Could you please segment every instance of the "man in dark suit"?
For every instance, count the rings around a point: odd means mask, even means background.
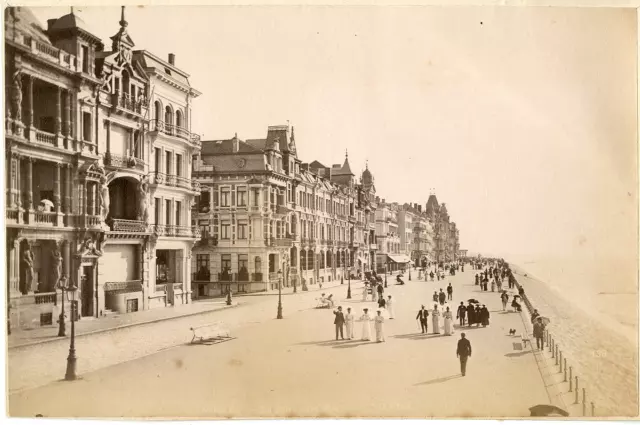
[[[461,372],[462,376],[466,376],[466,366],[468,358],[471,357],[472,351],[470,341],[465,338],[465,333],[461,333],[461,338],[458,342],[457,347],[457,356],[460,361]]]
[[[344,340],[343,331],[343,327],[345,322],[344,315],[342,311],[342,307],[338,307],[338,311],[334,311],[335,318],[334,321],[336,333],[336,340],[338,340],[338,336],[340,333],[340,338]]]
[[[427,319],[429,315],[428,310],[425,309],[424,305],[422,305],[422,308],[418,312],[416,319],[420,321],[421,329],[422,329],[422,333],[428,333],[428,321]]]

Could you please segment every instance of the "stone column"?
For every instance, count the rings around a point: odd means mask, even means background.
[[[9,271],[10,287],[10,294],[9,294],[11,298],[16,297],[20,295],[19,281],[20,275],[19,270],[20,272],[20,241],[18,238],[14,238],[13,241],[8,244],[9,257],[8,260]]]
[[[71,279],[71,262],[70,264],[71,258],[71,243],[67,240],[63,240],[62,243],[63,268],[63,275],[66,275],[68,279]]]
[[[60,147],[60,142],[62,138],[62,113],[61,106],[62,88],[58,86],[56,88],[56,110],[55,129],[55,133],[57,137],[56,142],[56,146]]]
[[[62,164],[58,163],[55,163],[54,168],[54,197],[55,211],[57,215],[56,219],[57,221],[56,226],[62,226],[63,222],[61,203],[61,168]]]
[[[72,164],[67,164],[65,168],[65,213],[70,216],[72,213]]]
[[[147,310],[150,308],[149,303],[149,295],[155,291],[155,285],[153,288],[151,287],[152,283],[149,277],[149,257],[146,253],[145,246],[140,244],[139,247],[140,269],[139,267],[140,274],[142,293],[142,309]],[[146,249],[152,250],[147,241],[142,244],[148,244]],[[170,283],[166,284],[170,286]]]
[[[29,110],[28,111],[29,115],[28,122],[28,132],[30,141],[34,142],[36,137],[34,123],[34,113],[33,90],[33,81],[34,77],[30,75],[27,75],[27,94],[28,106]]]
[[[35,161],[35,159],[29,156],[26,160],[26,178],[25,205],[25,209],[28,215],[28,223],[30,224],[34,223],[34,216],[33,193],[33,164]]]
[[[71,130],[71,93],[68,89],[65,92],[65,98],[64,117],[65,121],[64,126],[64,134],[66,142],[65,143],[67,148],[70,148]]]

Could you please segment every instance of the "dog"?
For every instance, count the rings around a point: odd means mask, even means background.
[[[510,329],[509,331],[509,335],[511,336],[515,336],[516,334],[516,330],[514,329]]]

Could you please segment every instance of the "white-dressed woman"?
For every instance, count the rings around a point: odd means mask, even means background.
[[[376,342],[383,342],[385,341],[384,332],[384,318],[381,313],[381,309],[377,311],[377,316],[374,318],[376,335]]]
[[[365,283],[363,287],[362,297],[362,301],[367,301],[368,285],[365,281]]]
[[[350,340],[354,339],[354,323],[355,319],[353,314],[351,312],[351,307],[347,308],[347,313],[345,316],[346,331],[347,335],[347,339]]]
[[[386,304],[386,308],[388,312],[389,316],[389,319],[394,319],[395,307],[395,300],[393,300],[391,295],[389,295]]]
[[[440,330],[439,323],[440,313],[438,309],[438,305],[434,303],[434,308],[432,311],[432,317],[433,333],[436,334],[440,334]]]
[[[454,330],[453,325],[453,317],[449,307],[446,307],[446,311],[443,313],[444,321],[444,334],[447,335],[453,335]]]
[[[370,341],[371,339],[371,325],[370,327],[371,318],[369,314],[368,313],[368,309],[364,308],[366,309],[363,309],[364,314],[360,317],[359,321],[362,322],[362,335],[361,339],[363,340]]]

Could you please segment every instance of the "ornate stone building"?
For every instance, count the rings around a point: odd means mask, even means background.
[[[149,124],[157,118],[149,108],[149,102],[165,90],[181,92],[183,97],[171,106],[181,108],[186,118],[190,115],[190,100],[197,95],[186,80],[162,83],[154,67],[146,62],[150,53],[134,50],[123,8],[117,32],[108,46],[90,32],[83,21],[72,12],[49,22],[44,30],[29,9],[15,7],[5,10],[5,82],[7,101],[5,112],[6,181],[7,269],[12,325],[37,326],[54,322],[62,299],[56,288],[67,283],[78,287],[79,317],[100,317],[112,310],[123,312],[187,302],[188,296],[172,290],[159,296],[155,283],[154,257],[161,234],[152,199],[159,183],[150,172],[158,140],[151,135]],[[190,204],[196,192],[190,182],[188,167],[184,165],[185,183],[166,183],[179,193],[181,222],[171,218],[171,226],[182,223],[187,224],[173,229],[172,236],[179,240],[183,258],[188,258],[189,249],[197,236],[190,227]],[[198,137],[192,137],[188,120],[171,122],[169,144],[178,147],[186,159],[199,149]],[[184,260],[176,280],[189,289],[189,262]],[[163,71],[186,75],[171,64],[158,60]],[[162,84],[175,85],[172,89],[159,88]]]
[[[356,184],[347,158],[342,166],[326,167],[317,161],[305,164],[298,158],[293,127],[285,126],[269,126],[266,138],[242,140],[236,136],[232,139],[205,141],[201,152],[194,165],[194,176],[203,189],[196,206],[195,222],[204,237],[195,246],[193,255],[194,289],[199,296],[215,296],[228,292],[253,292],[277,290],[280,281],[284,287],[295,286],[303,291],[310,286],[340,280],[349,272],[368,271],[372,266],[370,241],[374,238],[370,215],[376,204],[371,202],[372,184],[365,188]]]

